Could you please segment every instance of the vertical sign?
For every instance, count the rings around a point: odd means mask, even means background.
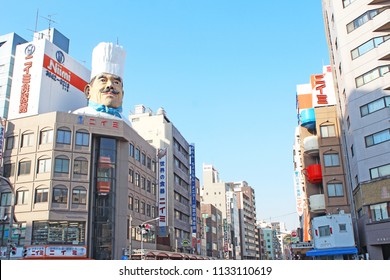
[[[6,120],[0,118],[0,171],[2,175],[2,169],[3,171],[2,164],[3,155],[4,137],[6,124]]]
[[[191,204],[191,213],[192,221],[192,237],[196,237],[197,228],[196,211],[196,185],[195,164],[195,148],[194,144],[190,144],[190,170],[191,190],[191,199],[192,197]]]
[[[159,230],[159,237],[166,237],[167,235],[166,229],[167,223],[167,166],[167,149],[165,148],[163,149],[159,149],[158,154],[158,175],[159,173],[158,182],[158,189],[159,191],[158,204]]]

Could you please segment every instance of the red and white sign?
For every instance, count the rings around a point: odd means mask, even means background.
[[[25,248],[25,254],[24,258],[40,258],[61,257],[68,258],[83,257],[87,257],[87,251],[85,246],[59,245],[32,245]]]
[[[28,116],[57,111],[65,112],[72,111],[87,105],[87,100],[83,91],[86,84],[90,77],[90,70],[75,60],[65,52],[52,43],[44,39],[40,39],[17,46],[15,55],[15,59],[13,81],[10,98],[10,105],[8,119],[13,119]]]

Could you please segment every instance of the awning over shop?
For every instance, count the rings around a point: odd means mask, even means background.
[[[358,251],[356,247],[344,247],[342,248],[321,249],[316,249],[306,252],[306,256],[325,256],[336,255],[340,255],[357,254]]]

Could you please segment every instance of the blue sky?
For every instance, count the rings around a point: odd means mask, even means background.
[[[285,222],[289,231],[298,226],[292,176],[293,172],[292,149],[295,128],[297,124],[295,106],[296,85],[308,83],[311,74],[321,73],[323,66],[329,63],[320,1],[306,0],[301,1],[221,0],[128,0],[106,1],[20,1],[3,1],[0,22],[0,35],[14,32],[26,39],[31,41],[33,29],[39,31],[49,28],[48,17],[55,21],[50,24],[70,39],[70,55],[90,68],[92,49],[100,42],[119,42],[127,51],[125,71],[125,91],[124,112],[133,111],[136,104],[143,104],[154,111],[161,107],[165,109],[168,117],[190,143],[194,143],[196,148],[197,177],[202,181],[202,163],[211,164],[219,171],[221,180],[227,182],[245,180],[255,189],[258,219]]]

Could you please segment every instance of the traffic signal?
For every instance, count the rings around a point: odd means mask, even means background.
[[[139,226],[139,227],[141,234],[147,234],[149,233],[151,229],[151,225],[147,224],[142,224],[140,225]]]
[[[25,247],[23,250],[23,258],[27,257],[28,251]]]
[[[15,244],[11,244],[10,247],[10,253],[11,255],[15,255],[17,251],[17,248]]]
[[[145,233],[149,233],[151,228],[152,227],[148,224],[145,224],[144,227],[144,231]]]

